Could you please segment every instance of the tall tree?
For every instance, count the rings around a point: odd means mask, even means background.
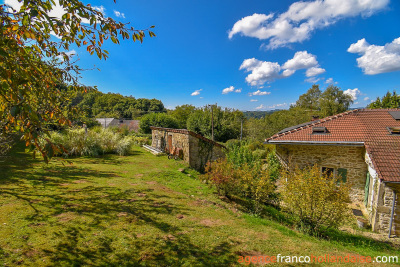
[[[372,109],[387,108],[400,108],[400,95],[395,92],[397,91],[394,91],[391,93],[388,91],[385,96],[382,97],[382,101],[378,96],[377,98],[374,102],[370,103],[367,107]]]
[[[109,39],[118,45],[120,39],[131,39],[142,42],[146,32],[150,37],[155,36],[151,29],[139,30],[108,17],[90,5],[85,5],[78,0],[53,0],[49,1],[39,0],[19,0],[20,7],[15,9],[6,5],[0,5],[0,130],[4,135],[14,131],[22,132],[27,146],[34,145],[41,152],[45,160],[52,156],[55,146],[48,141],[44,146],[39,144],[38,137],[47,131],[43,126],[48,121],[64,125],[71,124],[64,111],[60,106],[68,96],[56,86],[60,82],[65,82],[76,90],[84,90],[77,80],[82,70],[70,59],[67,52],[73,44],[79,47],[84,45],[90,54],[96,54],[99,59],[106,59],[109,53],[102,48],[103,42]],[[48,15],[55,6],[65,12],[61,17],[52,17]],[[52,38],[53,34],[61,39]]]
[[[323,116],[331,116],[335,114],[343,112],[349,109],[350,106],[353,102],[352,98],[350,95],[346,94],[338,87],[331,85],[327,87],[327,89],[320,95],[319,105]]]
[[[174,110],[169,113],[173,116],[173,117],[177,119],[180,128],[187,128],[187,121],[189,117],[196,109],[196,107],[192,105],[186,104],[185,105],[177,106],[176,106]]]
[[[320,89],[319,90],[319,85],[314,84],[307,92],[299,97],[299,98],[296,102],[296,106],[302,108],[312,110],[319,110],[320,106],[319,105],[319,101],[322,93]]]

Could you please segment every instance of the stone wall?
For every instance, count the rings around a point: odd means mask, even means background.
[[[190,163],[189,161],[190,166],[202,172],[205,166],[208,161],[214,161],[220,158],[225,158],[224,149],[213,144],[197,138],[192,136],[191,135],[189,139],[190,145]]]
[[[170,148],[169,149],[168,142],[168,136],[172,136],[172,147],[182,148],[183,152],[183,160],[187,163],[189,163],[190,156],[189,139],[189,134],[171,132],[159,130],[152,130],[152,144],[151,146],[161,150],[168,153]]]
[[[400,236],[400,202],[399,204],[400,184],[391,184],[379,182],[379,186],[380,188],[378,197],[377,202],[376,209],[375,222],[374,220],[373,230],[381,232],[388,233],[389,229],[390,220],[391,216],[392,204],[394,200],[394,189],[396,193],[394,218],[392,228],[392,235]]]
[[[347,182],[352,183],[352,188],[350,197],[353,202],[363,205],[364,199],[364,190],[366,181],[366,177],[368,169],[364,159],[365,153],[364,147],[346,146],[311,145],[277,145],[276,148],[277,155],[283,165],[289,166],[291,169],[295,166],[302,168],[316,164],[321,167],[334,168],[336,173],[339,168],[347,169]]]
[[[168,136],[172,136],[172,147],[182,148],[183,152],[183,160],[191,167],[202,172],[206,163],[211,160],[212,161],[225,156],[224,152],[224,148],[217,146],[210,142],[203,140],[196,137],[191,135],[188,131],[183,130],[182,132],[164,131],[165,130],[152,129],[152,146],[163,151],[169,151],[168,142]]]

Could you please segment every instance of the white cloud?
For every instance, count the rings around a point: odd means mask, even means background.
[[[361,91],[357,88],[353,88],[355,89],[348,89],[343,92],[345,94],[350,95],[353,101],[357,100],[360,95],[361,95]]]
[[[125,18],[125,14],[121,12],[114,10],[114,14],[118,17],[121,18]]]
[[[301,42],[310,38],[311,33],[317,29],[325,28],[344,18],[357,16],[360,15],[365,17],[385,8],[391,0],[349,0],[345,1],[329,0],[317,0],[315,1],[299,1],[292,4],[286,12],[279,14],[255,14],[243,18],[235,23],[229,33],[229,38],[231,38],[236,34],[240,34],[244,36],[253,37],[263,40],[269,40],[268,49],[273,49],[293,43]]]
[[[285,63],[282,67],[282,68],[292,70],[307,69],[315,66],[319,64],[318,63],[315,56],[311,54],[310,54],[306,51],[300,51],[295,53],[294,57],[286,62]]]
[[[222,90],[222,94],[227,94],[234,91],[235,88],[232,86],[229,87]]]
[[[333,78],[329,78],[327,79],[326,79],[325,83],[328,84],[332,84],[333,82]]]
[[[277,62],[261,61],[257,59],[253,58],[244,60],[239,69],[247,72],[251,72],[246,78],[247,83],[253,86],[258,86],[260,87],[267,82],[270,82],[276,79],[286,78],[291,76],[298,70],[303,69],[307,69],[306,74],[307,77],[315,76],[325,72],[325,69],[319,67],[318,60],[317,62],[316,56],[311,54],[306,51],[297,51],[292,59],[285,62],[282,66]]]
[[[258,102],[258,100],[256,99],[251,99],[250,102]]]
[[[47,15],[54,18],[61,19],[64,14],[67,13],[65,9],[60,5],[58,0],[54,0],[55,4],[55,5],[52,6],[52,9]],[[5,0],[4,3],[17,11],[19,11],[22,5],[18,0]],[[93,9],[102,13],[105,15],[105,10],[107,9],[103,6],[92,6]],[[89,24],[90,22],[87,18],[82,18],[82,23]],[[57,37],[60,38],[62,37],[55,35],[54,33],[51,34]]]
[[[240,93],[242,89],[241,88],[237,89],[236,90],[234,86],[231,86],[222,90],[222,94],[227,94],[232,92],[239,93]]]
[[[257,90],[257,91],[250,93],[249,92],[249,96],[259,96],[268,95],[272,92],[269,92]]]
[[[246,78],[247,83],[251,84],[252,86],[261,85],[268,81],[271,81],[275,79],[280,78],[281,75],[279,73],[281,69],[280,65],[275,62],[261,61],[254,58],[244,60],[239,69],[241,70],[243,69],[248,72],[251,72]]]
[[[74,56],[77,55],[77,52],[74,50],[70,50],[72,51],[64,52],[66,56],[67,55],[70,59]],[[64,59],[63,55],[58,55],[57,58],[62,61],[64,61]]]
[[[4,3],[6,5],[7,5],[17,11],[19,11],[21,7],[23,4],[22,2],[18,2],[18,0],[5,0]],[[12,11],[11,9],[10,11]]]
[[[314,83],[314,84],[321,80],[321,78],[313,77],[311,77],[304,80],[309,83]]]
[[[275,104],[271,106],[268,106],[269,109],[282,108],[287,106],[287,103],[283,103],[279,104]]]
[[[347,51],[351,53],[356,53],[362,56],[357,59],[358,66],[362,69],[364,73],[368,75],[372,75],[389,72],[398,71],[400,70],[400,37],[395,39],[390,43],[388,43],[383,46],[374,45],[370,45],[365,39],[366,38],[361,39],[356,43],[351,44]]]
[[[265,109],[266,109],[266,105],[265,107],[262,103],[261,105],[255,108],[256,110]]]
[[[197,89],[199,90],[195,90],[195,91],[191,93],[191,96],[195,96],[200,95],[200,92],[204,89]]]
[[[364,101],[367,101],[371,98],[367,97],[366,97],[365,96]]]
[[[306,75],[307,77],[311,77],[316,76],[325,72],[326,72],[326,70],[322,68],[316,67],[312,67],[308,69],[307,68]]]

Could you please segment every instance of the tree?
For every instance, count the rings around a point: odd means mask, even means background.
[[[400,108],[400,95],[395,92],[397,91],[393,91],[393,93],[391,93],[388,91],[385,96],[382,97],[382,101],[378,96],[377,98],[374,102],[370,103],[367,107],[372,109],[387,108]]]
[[[312,110],[319,110],[319,101],[322,93],[318,85],[314,84],[305,94],[301,95],[297,101],[296,102],[296,106],[302,108]]]
[[[177,106],[174,110],[170,112],[171,116],[172,116],[177,119],[179,125],[179,129],[180,128],[184,129],[187,128],[187,121],[189,117],[196,109],[196,107],[192,105],[186,104],[185,105]]]
[[[17,10],[4,4],[0,6],[0,130],[2,134],[8,134],[16,131],[22,133],[27,146],[35,146],[42,154],[46,162],[56,148],[47,137],[45,145],[40,145],[37,138],[47,133],[44,124],[51,122],[63,125],[71,124],[67,114],[73,110],[63,110],[60,105],[68,98],[67,93],[56,86],[61,82],[66,83],[75,90],[85,90],[77,80],[82,70],[70,58],[67,53],[71,45],[84,46],[91,55],[95,53],[99,59],[106,59],[109,53],[102,48],[103,43],[110,38],[113,43],[118,44],[120,39],[131,39],[142,42],[146,32],[151,37],[155,36],[151,29],[138,30],[128,25],[114,20],[108,17],[90,5],[85,5],[78,0],[60,0],[56,1],[30,0],[20,0],[21,7]],[[66,12],[60,17],[52,17],[48,14],[56,4]],[[56,40],[51,35],[57,36],[61,39]]]
[[[241,120],[245,118],[241,111],[231,109],[212,106],[208,107],[206,107],[196,110],[189,115],[187,122],[187,129],[199,133],[209,138],[213,137],[212,136],[212,112],[213,112],[214,126],[214,138],[216,141],[225,142],[230,139],[234,139],[239,137],[240,135]],[[211,112],[211,107],[213,110]]]
[[[346,94],[338,87],[331,85],[321,94],[319,102],[319,106],[323,116],[325,117],[327,116],[331,116],[345,111],[349,109],[350,106],[353,102],[352,98],[350,95]]]
[[[143,116],[140,121],[140,131],[147,134],[152,132],[151,131],[150,126],[162,127],[167,128],[178,128],[178,123],[176,119],[171,116],[164,113],[151,113]]]

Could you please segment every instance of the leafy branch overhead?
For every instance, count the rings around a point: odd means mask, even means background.
[[[136,29],[128,23],[123,23],[106,16],[90,4],[86,5],[77,0],[42,1],[38,0],[20,0],[21,7],[17,10],[4,4],[0,6],[0,133],[6,135],[16,131],[22,133],[27,146],[36,146],[46,160],[52,156],[54,150],[61,149],[50,142],[43,146],[39,144],[38,137],[48,133],[47,124],[71,125],[68,115],[74,112],[74,108],[63,104],[70,97],[67,91],[73,90],[85,92],[85,88],[78,81],[82,69],[75,63],[65,51],[69,50],[72,45],[79,47],[86,47],[87,53],[94,54],[100,59],[108,59],[109,52],[101,47],[109,38],[114,44],[119,44],[120,40],[130,39],[142,42],[146,36],[154,37],[153,26],[146,29]],[[59,17],[49,16],[54,7],[60,8],[65,12]],[[70,90],[63,90],[62,84],[67,84]]]

